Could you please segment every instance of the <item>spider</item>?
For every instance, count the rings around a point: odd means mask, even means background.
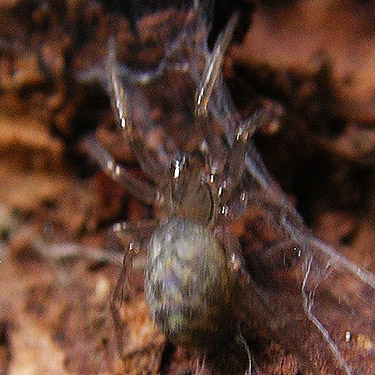
[[[118,224],[113,229],[122,242],[134,237],[124,254],[122,269],[115,287],[111,307],[120,351],[122,347],[121,323],[119,311],[134,257],[146,246],[148,254],[145,281],[146,298],[153,318],[170,341],[182,346],[195,348],[206,353],[217,345],[233,340],[241,343],[248,354],[250,373],[251,363],[249,351],[239,329],[239,323],[250,343],[251,322],[260,322],[287,351],[297,356],[300,367],[285,373],[302,373],[351,375],[356,374],[371,374],[375,356],[373,346],[362,344],[374,342],[374,317],[375,277],[314,237],[267,171],[250,137],[258,127],[270,120],[266,113],[259,112],[247,122],[239,121],[221,80],[220,73],[224,51],[229,43],[236,19],[235,15],[210,52],[207,46],[208,29],[205,14],[196,1],[191,12],[187,11],[187,22],[173,41],[165,44],[166,57],[154,71],[130,72],[118,66],[113,41],[110,45],[107,64],[109,91],[122,133],[131,146],[145,174],[152,180],[153,184],[140,180],[115,162],[112,156],[92,137],[86,138],[88,152],[114,179],[125,184],[129,191],[142,202],[161,208],[166,219]],[[166,153],[150,150],[143,133],[144,119],[151,112],[131,106],[141,98],[139,86],[153,89],[168,68],[188,75],[196,86],[194,122],[203,140],[199,150],[177,154],[167,166]],[[235,318],[234,307],[238,305],[239,291],[245,291],[247,321]],[[227,227],[238,216],[245,222],[240,246],[237,239]],[[166,27],[181,30],[179,17],[175,28],[170,16]],[[122,83],[124,71],[130,82]]]
[[[115,54],[114,42],[110,43],[107,65],[109,87],[114,107],[124,136],[131,146],[145,174],[153,180],[153,185],[137,178],[117,163],[106,149],[91,136],[85,140],[89,155],[110,175],[122,183],[142,202],[160,207],[166,213],[166,219],[132,223],[128,222],[115,225],[114,230],[119,237],[130,235],[136,239],[131,242],[124,254],[122,268],[115,287],[111,304],[112,314],[117,333],[122,325],[119,312],[123,299],[123,290],[130,273],[133,259],[138,252],[139,240],[149,238],[147,245],[147,264],[145,274],[145,293],[151,316],[169,341],[178,345],[208,351],[231,339],[235,339],[244,345],[248,354],[247,344],[238,330],[238,325],[232,317],[239,287],[246,277],[240,253],[240,245],[235,237],[226,227],[225,223],[232,209],[229,203],[233,196],[238,196],[238,189],[244,172],[247,141],[259,125],[268,120],[268,114],[260,111],[238,128],[232,148],[226,147],[219,135],[210,127],[210,116],[207,106],[221,67],[224,52],[228,46],[238,15],[234,15],[216,42],[210,59],[207,63],[199,86],[196,92],[195,109],[195,119],[201,128],[204,141],[199,153],[182,155],[172,161],[168,170],[155,154],[144,146],[141,137],[129,116],[130,109],[127,94],[122,85]],[[117,338],[119,350],[123,345],[122,336],[118,333]],[[249,368],[247,372],[251,373],[251,363],[249,355]]]
[[[201,351],[206,355],[229,342],[240,343],[248,356],[250,374],[252,361],[248,347],[239,327],[250,337],[251,321],[258,322],[289,352],[297,356],[300,367],[286,373],[301,373],[299,369],[316,374],[372,374],[371,366],[375,357],[371,347],[364,347],[361,343],[374,338],[373,325],[375,280],[373,276],[314,237],[305,227],[302,220],[268,173],[250,138],[257,128],[272,120],[273,113],[259,112],[248,121],[239,121],[222,84],[220,71],[224,52],[229,43],[237,19],[234,15],[210,52],[207,47],[207,25],[202,9],[193,9],[193,16],[173,43],[168,43],[167,56],[155,71],[138,74],[118,67],[114,44],[110,43],[107,65],[109,91],[123,136],[132,148],[143,171],[154,183],[149,183],[139,179],[117,163],[107,150],[91,136],[85,139],[88,152],[108,174],[121,183],[140,201],[160,208],[166,218],[133,223],[128,222],[115,225],[114,232],[127,247],[123,257],[123,266],[114,290],[111,306],[119,351],[124,347],[119,313],[134,258],[141,249],[147,248],[148,257],[145,275],[145,293],[151,316],[171,343]],[[171,70],[187,73],[196,86],[194,121],[203,141],[198,150],[177,153],[171,158],[165,153],[149,148],[143,133],[144,119],[150,112],[132,106],[140,97],[136,85],[160,84],[158,80],[170,64]],[[238,216],[243,219],[245,227],[241,245],[228,227]],[[240,301],[246,304],[244,310],[251,319],[237,318],[234,310],[241,306]],[[124,70],[129,80],[122,84]],[[355,288],[347,288],[348,279]],[[245,292],[242,301],[238,291]],[[254,213],[261,213],[254,220]]]

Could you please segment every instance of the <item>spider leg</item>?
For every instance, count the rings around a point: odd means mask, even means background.
[[[113,157],[103,145],[91,135],[88,135],[83,141],[83,145],[86,151],[91,158],[98,163],[103,170],[116,181],[122,183],[129,191],[132,194],[141,201],[149,205],[158,204],[160,198],[157,190],[153,186],[146,182],[139,179],[120,165],[116,163]]]
[[[251,375],[252,373],[252,359],[250,350],[248,345],[240,330],[236,338],[237,341],[241,344],[242,344],[246,352],[248,359],[248,367],[245,373],[245,375]]]
[[[221,200],[222,204],[226,203],[231,196],[232,192],[238,185],[240,183],[246,168],[245,159],[246,159],[248,139],[253,135],[258,128],[270,122],[273,117],[273,112],[267,109],[263,109],[258,111],[246,121],[245,121],[238,127],[233,144],[227,157],[226,162],[227,166],[223,175],[220,192],[221,192]]]
[[[167,172],[161,162],[158,160],[157,153],[147,148],[140,133],[135,127],[130,117],[130,104],[127,93],[121,81],[121,76],[117,62],[115,44],[112,38],[109,43],[109,51],[107,59],[106,67],[108,78],[108,82],[109,90],[114,111],[117,115],[120,126],[124,137],[129,143],[143,171],[158,184],[162,186],[166,182],[168,177]]]
[[[196,104],[196,114],[198,115],[207,116],[208,108],[208,104],[216,82],[220,75],[224,54],[228,47],[232,37],[232,35],[238,19],[238,13],[235,13],[229,21],[225,29],[216,42],[211,55],[207,62],[200,84],[197,91]]]
[[[223,246],[229,269],[235,274],[239,287],[246,286],[250,282],[250,278],[245,268],[245,263],[242,256],[241,251],[240,245],[237,239],[233,233],[227,228],[221,226],[214,229],[214,234],[219,240],[223,245]]]
[[[227,258],[228,265],[232,272],[236,275],[239,288],[240,287],[247,287],[250,282],[250,278],[245,268],[243,258],[242,258],[240,246],[236,238],[228,229],[224,228],[216,228],[215,235],[220,238],[224,248],[225,254]],[[248,362],[248,366],[246,371],[244,375],[252,375],[252,359],[250,350],[248,345],[240,330],[239,325],[236,329],[235,340],[237,343],[241,344],[245,351],[247,356]]]
[[[131,271],[131,267],[135,253],[135,248],[134,243],[130,243],[124,254],[122,268],[117,280],[113,293],[112,298],[110,304],[110,308],[114,325],[117,343],[117,349],[119,354],[121,355],[123,347],[123,337],[121,331],[121,322],[120,311],[124,298],[124,287]]]
[[[220,137],[213,129],[210,123],[212,120],[209,115],[208,104],[215,85],[220,75],[224,54],[229,44],[239,15],[235,13],[230,20],[224,31],[219,37],[214,47],[211,55],[207,62],[203,75],[196,93],[195,112],[196,121],[198,122],[202,131],[204,139],[206,140],[211,160],[210,159],[210,164],[212,172],[221,171],[224,165],[225,161],[226,150]]]
[[[123,337],[121,331],[122,320],[120,314],[121,307],[124,300],[124,291],[128,283],[128,279],[132,270],[132,266],[135,256],[139,254],[141,244],[145,238],[149,237],[151,233],[158,225],[157,221],[142,221],[140,222],[132,222],[115,224],[112,229],[112,233],[118,238],[121,243],[127,242],[128,244],[124,253],[122,265],[122,268],[118,277],[112,296],[110,304],[110,308],[115,330],[118,353],[121,355],[123,348]],[[129,243],[129,235],[138,239],[136,240],[132,239]]]

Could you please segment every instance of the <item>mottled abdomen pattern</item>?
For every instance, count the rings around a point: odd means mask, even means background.
[[[179,345],[198,347],[205,347],[213,345],[221,341],[230,332],[230,315],[233,305],[233,296],[234,278],[228,268],[224,249],[216,239],[210,229],[187,219],[173,218],[155,231],[149,243],[145,285],[146,298],[153,318],[167,337],[173,342]]]

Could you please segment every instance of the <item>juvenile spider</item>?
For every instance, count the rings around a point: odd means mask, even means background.
[[[117,224],[114,229],[119,236],[132,235],[135,239],[125,252],[122,269],[114,291],[111,308],[116,330],[121,326],[119,311],[123,298],[123,289],[130,272],[132,260],[136,253],[137,241],[148,237],[147,250],[148,257],[145,275],[145,293],[151,316],[168,339],[180,346],[210,350],[227,340],[238,338],[238,325],[232,317],[240,278],[245,275],[242,271],[242,263],[237,241],[225,226],[225,219],[231,216],[231,199],[243,196],[238,190],[245,166],[246,143],[258,124],[266,120],[264,114],[255,116],[249,121],[239,126],[233,146],[229,149],[211,127],[208,105],[214,85],[218,77],[224,52],[230,40],[236,21],[235,15],[218,39],[208,61],[196,94],[195,119],[200,126],[204,140],[203,146],[197,155],[184,155],[172,161],[169,170],[158,159],[157,155],[143,145],[142,138],[128,115],[131,110],[126,92],[122,85],[113,42],[111,46],[108,59],[108,79],[111,97],[124,136],[131,146],[144,172],[154,181],[155,185],[140,180],[115,162],[111,155],[92,137],[86,138],[86,145],[89,153],[113,179],[123,182],[130,192],[143,202],[161,207],[167,218],[162,221]],[[122,337],[118,334],[118,345],[122,348]]]

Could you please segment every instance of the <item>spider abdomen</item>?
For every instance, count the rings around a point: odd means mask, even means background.
[[[225,254],[223,248],[208,228],[187,219],[173,218],[155,231],[149,243],[145,285],[146,297],[153,319],[169,339],[177,344],[187,346],[208,346],[216,343],[227,334],[230,326],[230,315],[233,303],[233,276],[228,268]]]

